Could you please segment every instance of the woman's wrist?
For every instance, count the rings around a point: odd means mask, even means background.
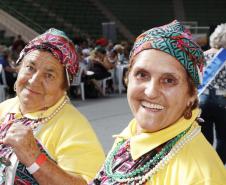
[[[40,153],[36,159],[34,163],[33,163],[28,167],[26,167],[26,168],[30,174],[32,174],[38,171],[43,163],[45,163],[47,159],[46,155],[44,153]]]

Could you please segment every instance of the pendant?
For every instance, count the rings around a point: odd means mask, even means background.
[[[0,163],[4,164],[6,166],[10,166],[11,164],[10,160],[4,157],[1,157],[0,159]]]

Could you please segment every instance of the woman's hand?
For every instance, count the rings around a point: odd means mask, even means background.
[[[31,128],[23,125],[22,123],[18,123],[19,122],[12,124],[12,125],[7,132],[7,133],[4,139],[3,140],[3,144],[10,145],[13,149],[17,157],[20,161],[22,163],[27,166],[29,166],[35,161],[37,157],[40,153],[40,151],[39,149],[36,141]]]
[[[6,136],[3,140],[3,144],[10,145],[13,149],[14,151],[21,163],[28,167],[29,166],[35,161],[40,153],[41,153],[39,149],[31,128],[23,125],[22,123],[15,123],[14,122],[7,132]],[[66,184],[71,185],[75,184],[79,185],[83,185],[87,184],[85,180],[80,176],[76,174],[70,174],[62,169],[56,164],[50,160],[47,159],[47,160],[41,167],[38,171],[33,174],[34,177],[40,185],[59,185]]]

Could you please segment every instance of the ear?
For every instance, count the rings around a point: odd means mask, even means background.
[[[192,96],[188,99],[187,103],[187,107],[192,107],[192,106],[195,102],[197,98],[198,100],[197,94],[196,94]]]

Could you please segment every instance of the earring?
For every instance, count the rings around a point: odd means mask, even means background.
[[[16,93],[16,83],[14,83],[14,90]]]
[[[186,109],[183,115],[185,119],[189,120],[192,116],[192,102]]]

